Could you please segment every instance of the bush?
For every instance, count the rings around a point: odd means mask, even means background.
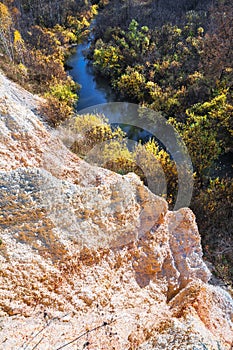
[[[78,96],[76,92],[79,86],[79,85],[74,82],[69,76],[65,81],[60,81],[55,78],[51,83],[50,85],[49,92],[46,93],[45,96],[46,97],[52,96],[56,98],[61,102],[63,102],[68,105],[68,106],[73,107],[78,100]]]
[[[107,118],[102,115],[86,114],[88,115],[78,115],[76,116],[74,125],[73,132],[77,134],[78,136],[76,140],[73,144],[71,148],[72,151],[82,157],[85,157],[95,146],[109,140],[117,139],[115,138],[122,139],[126,134],[119,128],[112,128],[108,123]],[[97,162],[97,155],[95,155],[95,159]]]
[[[208,259],[213,262],[218,275],[227,282],[233,281],[233,258],[232,254],[233,240],[233,204],[232,200],[233,194],[233,184],[231,178],[223,179],[216,178],[209,181],[209,184],[204,187],[202,187],[196,183],[195,190],[191,207],[196,215],[197,221],[202,239],[202,243],[205,254]]]
[[[57,98],[52,96],[48,96],[45,102],[40,103],[39,111],[40,115],[53,127],[59,125],[60,123],[73,115],[73,108],[69,106],[64,102],[58,100],[60,99]]]
[[[157,195],[165,195],[168,190],[169,196],[167,199],[171,205],[174,201],[177,190],[177,170],[174,161],[171,160],[169,154],[164,150],[160,149],[156,141],[151,140],[144,145],[139,144],[130,150],[127,145],[126,135],[119,127],[112,129],[107,120],[104,116],[89,114],[85,115],[77,116],[75,122],[73,130],[78,134],[76,140],[71,147],[72,151],[82,157],[88,157],[88,161],[104,167],[121,174],[126,174],[130,172],[135,172],[150,189]]]

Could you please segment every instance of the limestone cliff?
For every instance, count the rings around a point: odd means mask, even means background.
[[[0,237],[2,241],[0,248],[0,267],[1,271],[0,294],[0,349],[87,349],[92,350],[105,349],[130,350],[139,349],[231,349],[233,340],[233,302],[229,294],[222,289],[208,284],[210,273],[202,259],[200,238],[193,213],[187,208],[174,212],[169,211],[165,200],[152,194],[133,173],[123,177],[104,169],[91,166],[72,154],[38,117],[36,111],[39,98],[30,94],[0,75]]]

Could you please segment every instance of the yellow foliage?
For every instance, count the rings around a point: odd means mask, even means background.
[[[125,135],[125,133],[119,128],[112,129],[105,116],[101,115],[89,114],[84,115],[78,115],[75,120],[74,126],[74,130],[79,136],[76,141],[72,146],[72,151],[80,156],[85,156],[93,148],[98,144],[100,144],[106,141],[115,139],[122,140]]]
[[[98,14],[98,6],[99,5],[95,4],[91,6],[91,11],[93,16],[94,16]]]
[[[78,98],[76,91],[78,87],[78,86],[69,76],[65,81],[54,78],[50,84],[50,91],[45,94],[45,98],[51,95],[57,98],[58,98],[59,101],[64,102],[69,106],[71,107],[77,102]]]
[[[22,75],[23,74],[25,76],[27,76],[28,72],[28,70],[26,66],[21,63],[17,65],[19,66],[18,67]]]
[[[136,162],[143,169],[145,179],[143,179],[146,183],[150,184],[150,190],[159,195],[164,195],[166,191],[166,187],[170,198],[166,200],[171,203],[174,199],[177,188],[177,171],[176,166],[174,162],[166,151],[162,149],[160,149],[156,141],[152,139],[144,145],[139,143],[136,147],[134,153],[134,158]]]
[[[128,96],[132,98],[136,98],[137,100],[141,101],[144,99],[145,79],[144,75],[135,70],[135,71],[130,68],[126,70],[126,74],[123,74],[120,78],[117,84],[117,86],[120,91],[122,90],[126,92]]]
[[[116,140],[112,140],[111,142],[105,144],[103,153],[105,162],[114,161],[121,159],[122,163],[123,162],[127,160],[129,161],[133,161],[133,155],[129,150],[127,147],[126,143],[123,141]]]
[[[9,10],[7,6],[1,2],[0,3],[0,19],[1,29],[5,30],[8,27],[12,24],[12,20]]]
[[[73,109],[64,102],[63,101],[59,101],[57,97],[49,96],[44,103],[41,103],[39,110],[40,113],[48,122],[50,124],[53,126],[56,126],[60,124],[60,123],[73,115]]]
[[[73,131],[77,132],[78,136],[71,148],[73,152],[83,157],[88,156],[88,160],[121,174],[125,174],[129,172],[135,172],[145,183],[150,185],[150,189],[155,193],[159,195],[164,195],[168,189],[170,204],[174,200],[177,188],[177,170],[174,162],[165,150],[160,149],[156,141],[151,140],[144,145],[140,143],[131,151],[127,146],[127,140],[124,133],[120,128],[112,129],[106,117],[102,115],[87,114],[77,116],[75,122]]]
[[[89,130],[93,127],[99,125],[106,125],[108,121],[106,117],[102,115],[98,114],[87,114],[83,115],[77,115],[75,119],[74,127],[76,132],[82,134]]]
[[[15,30],[14,33],[14,44],[21,43],[23,43],[24,42],[19,31],[17,30]]]
[[[0,47],[2,46],[5,52],[11,61],[13,61],[13,53],[11,36],[12,24],[12,18],[10,14],[9,10],[7,6],[1,2],[0,3]]]

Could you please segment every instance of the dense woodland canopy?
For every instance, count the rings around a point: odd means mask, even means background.
[[[179,132],[187,146],[195,169],[195,186],[192,207],[197,217],[205,254],[208,259],[214,262],[217,274],[229,281],[233,275],[232,245],[233,241],[232,196],[233,192],[232,177],[232,168],[229,161],[233,151],[232,142],[233,111],[232,98],[233,68],[233,35],[232,30],[233,6],[231,0],[143,0],[110,0],[94,1],[68,0],[64,1],[26,0],[10,0],[0,2],[0,67],[9,76],[30,90],[46,97],[48,102],[41,106],[41,112],[53,126],[74,114],[74,106],[78,99],[76,92],[78,87],[65,72],[65,63],[69,48],[87,35],[91,19],[97,14],[94,34],[88,57],[93,63],[96,73],[107,78],[120,99],[132,101],[161,112],[166,118]],[[151,141],[146,146],[145,160],[150,164],[150,154],[154,154],[163,166],[169,186],[171,205],[176,193],[176,169],[168,154],[159,148],[155,141]],[[118,161],[113,164],[106,154],[106,164],[109,168],[122,173],[133,170],[143,177],[140,171],[135,165],[135,159],[143,152],[140,146],[131,153],[125,148],[121,151]],[[96,121],[93,117],[85,122],[93,128],[85,138],[98,141],[123,136],[120,131],[113,131],[104,121],[101,127],[96,125]],[[74,151],[82,153],[78,145],[74,145]],[[115,145],[111,150],[112,153],[119,146]]]
[[[42,94],[47,98],[48,103],[41,108],[43,113],[46,114],[52,123],[59,120],[63,120],[73,114],[73,107],[78,98],[76,93],[77,89],[77,85],[66,74],[64,66],[68,48],[79,41],[85,35],[91,19],[96,12],[96,7],[84,1],[49,1],[19,0],[13,1],[12,0],[0,2],[0,39],[1,58],[0,67],[7,73],[10,78],[19,82],[31,91]]]

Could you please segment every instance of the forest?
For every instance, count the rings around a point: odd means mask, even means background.
[[[232,167],[233,101],[232,97],[233,71],[233,35],[232,30],[233,6],[231,0],[163,0],[102,0],[98,1],[78,0],[53,1],[37,0],[5,0],[0,3],[0,69],[9,77],[30,91],[44,97],[47,101],[42,103],[39,112],[51,127],[57,126],[68,118],[75,116],[75,106],[78,101],[79,87],[66,72],[66,61],[72,47],[79,43],[89,34],[91,20],[95,18],[95,27],[90,48],[87,57],[92,63],[96,74],[106,77],[120,100],[133,102],[160,112],[180,134],[188,149],[194,168],[194,190],[191,207],[195,214],[202,239],[202,243],[205,259],[213,263],[215,274],[220,277],[227,283],[231,283],[233,275],[233,209],[232,200],[233,188],[232,177],[233,171]],[[121,148],[117,162],[110,162],[110,152],[115,152],[118,146],[116,137],[123,138],[125,133],[118,129],[113,130],[106,121],[101,121],[101,127],[97,117],[91,116],[81,119],[77,116],[77,130],[82,133],[90,126],[86,139],[87,145],[73,145],[73,151],[82,156],[93,143],[103,140],[113,140],[113,148],[106,150],[106,167],[120,173],[135,171],[144,181],[143,174],[136,166],[135,159],[144,151],[145,162],[150,163],[150,154],[154,155],[162,165],[167,179],[169,190],[169,204],[172,205],[177,191],[176,170],[174,163],[165,150],[161,150],[155,140],[150,140],[143,148],[141,144],[133,151]]]

